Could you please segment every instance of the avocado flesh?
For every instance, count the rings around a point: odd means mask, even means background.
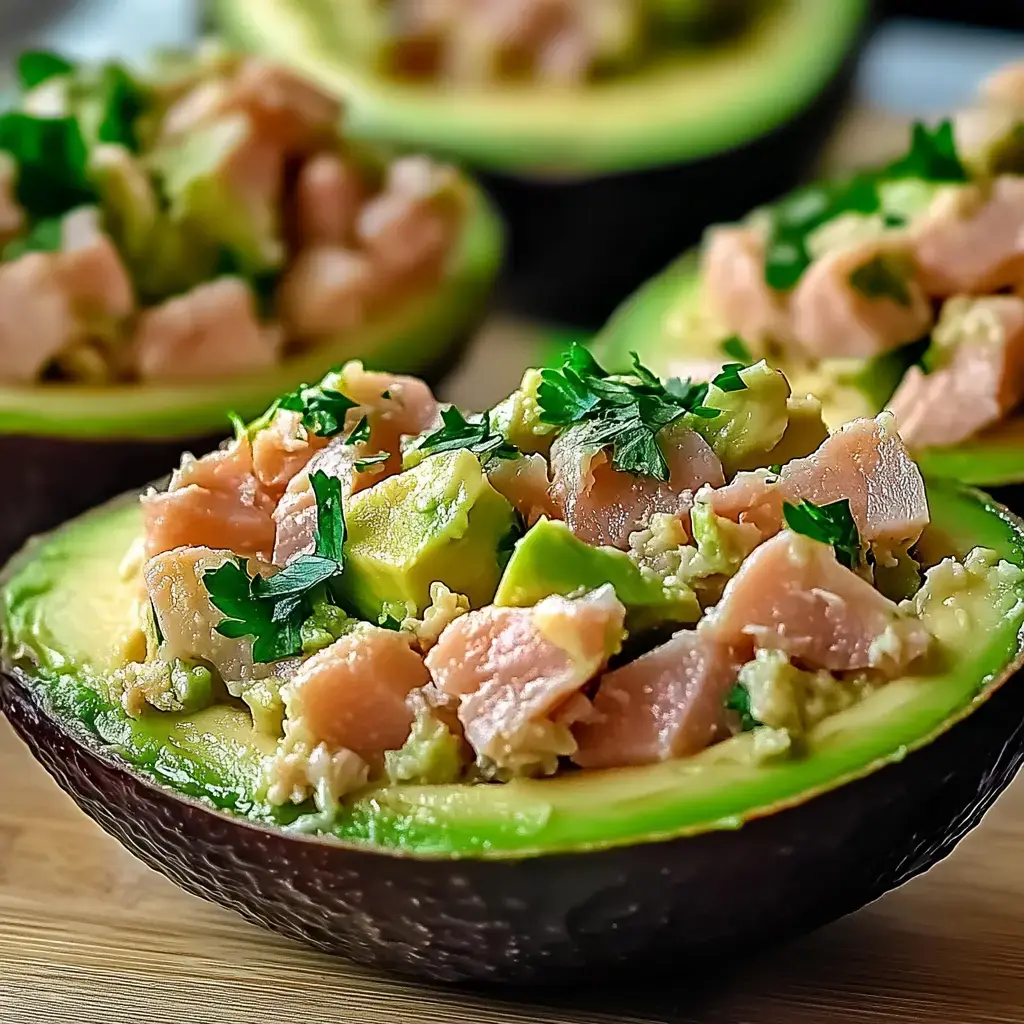
[[[1024,600],[1007,616],[992,622],[991,595],[978,610],[989,618],[974,644],[957,650],[944,673],[896,680],[849,710],[826,720],[809,734],[806,756],[770,765],[753,766],[741,756],[750,736],[735,737],[693,758],[638,768],[571,774],[543,781],[519,781],[503,786],[394,786],[372,791],[345,811],[333,829],[337,837],[378,848],[425,856],[519,857],[559,851],[581,851],[740,827],[745,821],[807,799],[900,760],[951,728],[1005,681],[1020,656]],[[258,760],[269,749],[249,725],[245,712],[216,707],[189,717],[153,713],[133,722],[99,692],[138,591],[119,572],[119,562],[141,526],[134,495],[76,520],[18,557],[3,593],[5,661],[30,679],[52,717],[72,732],[85,730],[112,744],[127,762],[173,789],[266,822],[286,823],[297,809],[272,810],[252,799]],[[1024,527],[983,495],[947,481],[929,481],[928,494],[934,526],[927,536],[936,555],[963,554],[976,545],[991,548],[1011,563],[1024,566]]]
[[[694,593],[687,588],[669,588],[656,579],[645,577],[635,563],[622,551],[608,547],[593,547],[577,539],[563,521],[543,520],[533,526],[517,544],[502,577],[493,601],[499,606],[530,607],[552,594],[568,596],[581,590],[592,590],[610,582],[627,612],[627,627],[630,631],[643,630],[668,622],[693,623],[700,618],[700,608]]]
[[[73,383],[47,383],[29,387],[0,387],[0,434],[106,439],[179,438],[223,432],[227,410],[236,411],[245,421],[259,415],[276,395],[322,376],[326,370],[351,358],[361,358],[368,368],[416,373],[438,365],[450,348],[469,332],[479,315],[498,269],[503,242],[501,222],[483,193],[473,190],[460,242],[451,257],[450,269],[438,285],[397,305],[393,310],[358,329],[301,352],[261,372],[217,381],[198,381],[175,385],[139,384],[94,387]]]
[[[771,131],[809,105],[839,68],[866,19],[867,5],[863,0],[775,0],[750,30],[731,41],[696,54],[691,51],[649,64],[639,72],[556,94],[546,86],[530,85],[458,90],[431,85],[406,84],[380,76],[346,59],[334,39],[330,23],[296,0],[216,0],[212,7],[222,30],[237,44],[291,64],[349,99],[349,127],[354,136],[440,152],[483,168],[518,172],[609,173],[696,159],[734,147]]]
[[[686,253],[628,298],[590,343],[598,362],[613,372],[627,372],[632,365],[630,352],[637,351],[642,361],[660,376],[679,375],[679,361],[730,360],[720,347],[720,338],[703,329],[695,319],[700,297],[700,254],[695,250]],[[813,393],[822,399],[825,420],[832,429],[853,418],[876,415],[884,406],[907,361],[907,351],[899,350],[863,363],[857,368],[852,364],[840,372],[811,371],[786,365],[786,360],[773,360],[789,377],[794,395]],[[925,473],[980,487],[997,487],[1024,482],[1024,418],[1014,417],[955,447],[928,449],[912,453]],[[918,349],[917,343],[905,348]]]

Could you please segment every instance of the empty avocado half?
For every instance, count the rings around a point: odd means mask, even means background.
[[[331,0],[302,4],[292,0],[219,0],[211,5],[215,26],[236,44],[291,64],[348,98],[352,135],[440,153],[477,170],[510,225],[511,247],[502,297],[519,311],[556,322],[596,328],[620,300],[697,237],[708,220],[728,219],[792,186],[832,125],[869,20],[866,0],[785,0],[732,4],[747,11],[735,32],[641,56],[609,76],[568,86],[522,81],[470,85],[396,78],[365,58],[351,39],[355,16]],[[682,12],[705,4],[662,4]]]
[[[244,704],[223,703],[192,713],[126,715],[105,686],[130,637],[139,579],[121,569],[124,557],[140,530],[140,503],[130,494],[88,514],[27,547],[8,567],[3,578],[1,707],[38,759],[86,812],[142,859],[190,891],[318,948],[438,980],[576,983],[595,977],[696,963],[773,942],[855,910],[945,857],[1010,781],[1024,756],[1024,687],[1014,675],[1021,663],[1024,592],[1013,573],[979,575],[935,626],[956,636],[928,673],[897,679],[812,729],[803,756],[774,762],[751,761],[746,732],[688,759],[618,770],[565,772],[556,777],[487,785],[389,785],[363,793],[320,835],[292,829],[301,808],[272,810],[258,794],[259,763],[268,749]],[[979,492],[933,480],[927,491],[932,521],[918,547],[926,564],[982,546],[1013,565],[1024,568],[1024,524]]]

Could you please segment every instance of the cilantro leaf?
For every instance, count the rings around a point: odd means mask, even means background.
[[[389,452],[380,452],[375,454],[367,456],[358,460],[354,464],[354,468],[356,472],[365,472],[372,467],[386,462],[390,457]]]
[[[736,683],[730,691],[726,699],[725,707],[738,713],[740,717],[740,727],[743,732],[749,732],[763,724],[754,717],[751,711],[750,693],[742,683]]]
[[[17,59],[17,76],[22,91],[29,91],[51,78],[67,74],[74,71],[75,66],[60,55],[49,51],[24,51]]]
[[[62,242],[62,223],[59,217],[39,219],[25,235],[13,239],[3,248],[2,259],[6,261],[13,260],[29,252],[49,252],[61,250]]]
[[[99,71],[99,79],[94,100],[98,106],[98,123],[96,127],[96,137],[99,142],[119,144],[134,152],[139,150],[139,141],[135,123],[148,104],[148,93],[134,77],[120,64],[108,63]]]
[[[378,627],[393,631],[401,631],[401,621],[391,614],[387,612],[382,612],[378,617]]]
[[[347,533],[342,502],[341,480],[318,470],[310,474],[310,482],[317,503],[317,527],[315,535],[315,552],[317,556],[333,560],[338,568],[343,566],[344,558],[343,548]]]
[[[905,308],[910,308],[912,301],[905,270],[899,260],[879,254],[851,272],[849,278],[851,286],[866,298],[871,300],[888,299]]]
[[[783,512],[787,526],[795,532],[832,546],[840,563],[850,569],[855,569],[861,558],[861,543],[858,529],[851,512],[849,499],[842,499],[823,506],[804,500],[798,506],[784,501]]]
[[[910,147],[905,155],[892,163],[885,169],[884,175],[890,179],[907,178],[918,178],[932,182],[966,182],[970,178],[957,153],[952,121],[945,119],[932,130],[922,122],[914,122]]]
[[[492,458],[503,459],[514,459],[520,452],[499,433],[492,432],[489,415],[485,414],[472,420],[468,419],[455,406],[440,411],[443,426],[422,438],[415,447],[425,455],[429,455],[465,449],[481,457],[484,463]]]
[[[273,599],[300,596],[330,578],[338,572],[338,564],[335,560],[314,554],[301,556],[277,573],[266,578],[257,575],[252,579],[251,592],[254,597],[260,599]],[[274,621],[278,620],[280,616],[274,615]]]
[[[741,363],[735,362],[725,364],[719,374],[712,380],[712,384],[720,390],[728,393],[746,390],[747,386],[739,374],[746,367]]]
[[[347,412],[352,409],[358,405],[338,390],[317,385],[312,387],[304,385],[278,400],[278,406],[287,410],[299,412],[305,427],[313,434],[323,437],[332,437],[343,431]]]
[[[368,443],[370,439],[370,425],[367,417],[364,415],[348,435],[346,443],[351,445]]]
[[[754,362],[754,358],[750,350],[741,337],[736,334],[725,339],[720,343],[720,347],[723,354],[745,365],[750,365]]]

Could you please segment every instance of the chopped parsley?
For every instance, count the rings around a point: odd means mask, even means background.
[[[931,182],[965,182],[969,180],[969,176],[957,153],[952,120],[942,120],[933,130],[921,122],[915,122],[912,131],[910,148],[905,155],[892,163],[884,170],[884,177],[889,179],[916,178]]]
[[[59,251],[62,246],[62,221],[56,217],[37,220],[25,235],[13,239],[3,248],[2,259],[6,261],[13,260],[29,252],[48,252]]]
[[[312,602],[322,584],[343,572],[346,530],[342,507],[340,480],[319,471],[311,474],[310,479],[317,505],[317,522],[314,553],[300,556],[278,573],[264,579],[259,573],[250,578],[244,560],[236,559],[204,574],[203,580],[212,604],[226,616],[216,627],[217,633],[230,638],[253,637],[253,660],[258,663],[267,663],[298,654],[302,649],[301,626],[312,612]]]
[[[741,337],[737,335],[733,335],[723,340],[720,344],[720,348],[723,354],[745,365],[751,365],[754,361],[753,355],[748,347]]]
[[[673,379],[664,384],[633,354],[633,371],[631,377],[611,377],[584,346],[573,342],[559,369],[542,369],[537,399],[541,422],[567,429],[564,436],[579,447],[612,446],[612,466],[618,470],[668,481],[669,468],[657,440],[658,433],[688,413],[710,419],[720,414],[703,406],[709,384]]]
[[[832,546],[839,562],[852,571],[861,561],[861,543],[858,529],[851,512],[849,499],[842,499],[823,506],[804,500],[798,506],[785,501],[783,507],[784,517],[788,527],[795,532]]]
[[[879,254],[854,270],[849,276],[850,285],[867,299],[874,301],[887,298],[903,308],[909,308],[912,303],[912,296],[909,288],[906,271],[902,262],[895,257]]]
[[[332,437],[342,432],[344,428],[346,416],[349,410],[358,407],[356,403],[338,390],[320,385],[310,386],[303,386],[277,400],[277,407],[301,413],[303,425],[312,433],[322,437]],[[357,424],[357,430],[361,424]]]
[[[384,611],[378,617],[378,624],[380,628],[395,631],[401,631],[401,621],[396,617],[388,612]]]
[[[730,691],[726,699],[725,708],[737,712],[740,717],[740,727],[743,732],[749,732],[763,724],[755,718],[751,711],[750,693],[742,683],[736,683]]]
[[[354,469],[358,472],[364,472],[376,465],[379,465],[387,461],[390,457],[389,452],[381,452],[364,457],[358,460],[354,464]]]
[[[370,439],[371,430],[368,418],[364,415],[348,435],[346,443],[351,445],[368,443]]]
[[[746,390],[747,386],[740,375],[741,370],[745,369],[744,363],[734,362],[723,365],[721,372],[711,381],[715,387],[726,393]]]
[[[518,449],[507,441],[501,433],[492,431],[489,414],[467,418],[455,406],[441,410],[442,427],[423,437],[415,446],[424,456],[466,449],[480,457],[483,463],[491,459],[515,459],[519,454]]]
[[[17,59],[17,72],[20,88],[24,91],[29,91],[51,78],[68,74],[74,70],[74,65],[58,54],[47,51],[25,51]]]

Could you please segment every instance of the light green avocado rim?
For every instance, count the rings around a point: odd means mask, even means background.
[[[444,279],[430,291],[403,301],[401,305],[362,327],[258,373],[217,380],[172,385],[136,384],[96,387],[73,383],[49,383],[23,387],[0,387],[0,433],[87,439],[175,439],[230,430],[226,413],[234,411],[246,421],[260,414],[275,397],[304,383],[317,382],[331,367],[350,359],[360,359],[370,368],[416,374],[434,365],[473,328],[484,307],[500,265],[504,244],[504,229],[498,213],[479,189],[469,188],[470,204],[461,238]]]
[[[697,338],[690,347],[681,347],[681,337],[670,329],[673,317],[682,318],[699,296],[699,250],[689,250],[645,284],[624,302],[590,343],[596,358],[610,370],[626,371],[631,365],[631,351],[637,351],[642,361],[661,376],[673,375],[672,360],[725,358],[718,349]],[[1024,482],[1024,416],[1016,416],[971,440],[953,447],[926,449],[913,454],[926,475],[947,478],[978,487],[999,487]]]
[[[294,66],[349,99],[349,130],[358,137],[429,149],[486,169],[553,175],[598,174],[692,160],[738,146],[773,130],[809,106],[839,69],[866,22],[868,0],[777,0],[755,28],[732,44],[660,62],[637,74],[559,94],[538,86],[502,86],[487,90],[460,90],[392,82],[349,63],[331,47],[330,29],[295,0],[214,0],[211,7],[230,41]]]
[[[332,837],[359,847],[400,856],[501,859],[620,846],[742,827],[744,822],[796,805],[899,761],[954,727],[1010,678],[1023,662],[1024,583],[978,596],[978,606],[990,611],[1003,599],[1014,606],[993,625],[978,624],[975,645],[948,652],[951,662],[942,674],[897,679],[856,706],[821,723],[809,736],[806,756],[753,767],[744,757],[752,735],[737,736],[692,758],[637,768],[570,773],[557,778],[486,786],[395,786],[369,791],[339,817]],[[112,634],[127,621],[136,589],[118,573],[122,555],[141,527],[137,501],[131,495],[94,511],[26,549],[7,569],[2,593],[5,669],[14,669],[34,689],[48,713],[68,731],[95,746],[98,737],[124,769],[208,807],[236,811],[240,827],[285,827],[295,815],[271,811],[253,798],[260,756],[273,747],[256,738],[245,712],[220,706],[190,717],[152,713],[134,722],[96,689],[111,663]],[[962,555],[977,544],[991,549],[1015,565],[1024,566],[1024,524],[985,495],[946,481],[929,481],[928,494],[934,524],[944,549]],[[295,834],[296,841],[317,842],[318,838]]]

